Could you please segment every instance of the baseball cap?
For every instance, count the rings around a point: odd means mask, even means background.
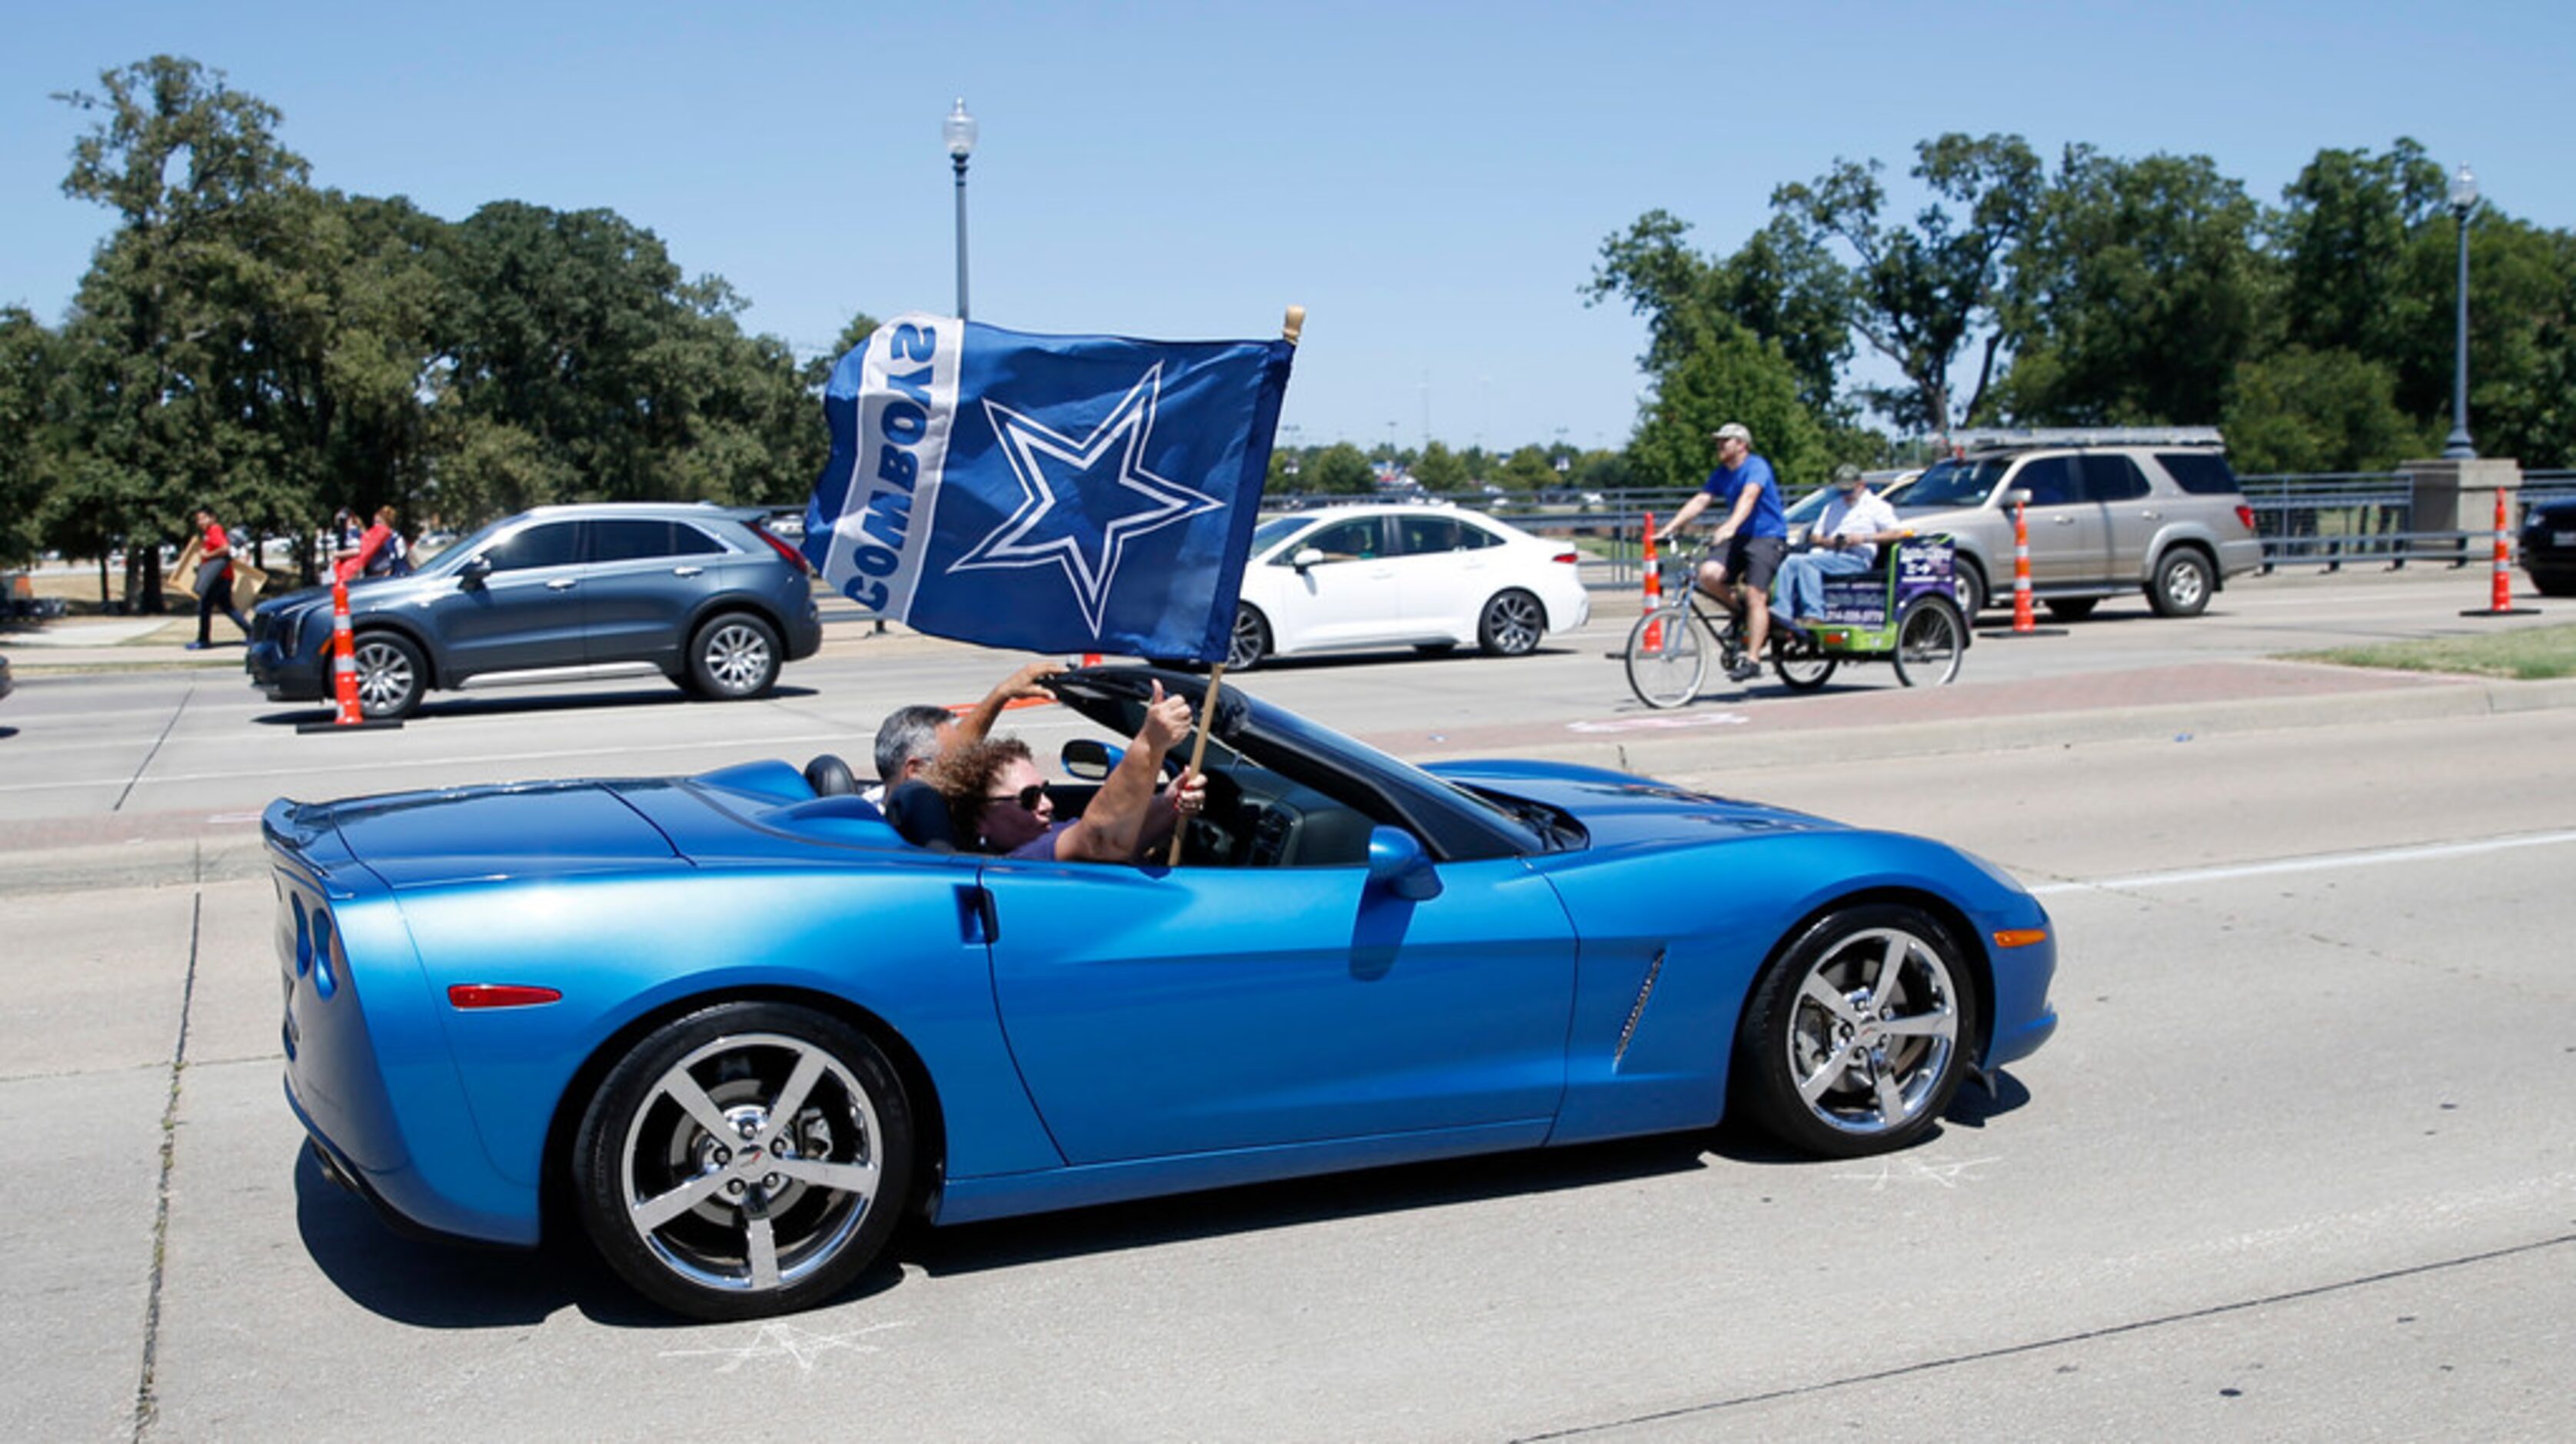
[[[1749,430],[1741,423],[1729,422],[1711,433],[1712,439],[1723,441],[1730,438],[1744,441],[1749,447],[1752,439]]]
[[[1843,463],[1834,468],[1831,478],[1832,484],[1839,487],[1847,487],[1857,484],[1863,480],[1863,474],[1855,464]]]

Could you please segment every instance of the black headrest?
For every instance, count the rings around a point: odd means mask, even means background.
[[[882,806],[887,819],[906,841],[932,851],[951,852],[956,850],[953,824],[944,798],[928,783],[919,779],[911,779],[896,784],[888,791]]]
[[[821,754],[810,761],[803,770],[803,775],[818,797],[824,797],[853,794],[859,791],[857,776],[842,759],[832,754]]]

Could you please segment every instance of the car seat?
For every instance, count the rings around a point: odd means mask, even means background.
[[[916,846],[939,852],[956,852],[954,829],[945,798],[930,784],[917,778],[898,783],[889,789],[883,803],[883,811],[899,835]]]

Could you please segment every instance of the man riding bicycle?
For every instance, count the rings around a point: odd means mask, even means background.
[[[1725,503],[1728,513],[1711,538],[1713,555],[1701,565],[1695,584],[1737,617],[1745,638],[1744,654],[1728,671],[1729,681],[1744,682],[1758,675],[1769,630],[1768,589],[1787,549],[1788,530],[1778,482],[1768,461],[1752,452],[1749,428],[1732,421],[1713,432],[1720,458],[1698,494],[1688,499],[1656,537],[1667,543],[1715,501]]]

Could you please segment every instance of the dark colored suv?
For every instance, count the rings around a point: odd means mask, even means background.
[[[819,614],[801,555],[761,527],[762,510],[699,504],[590,504],[539,508],[492,524],[446,549],[410,576],[361,580],[349,588],[354,660],[362,711],[370,718],[399,718],[415,710],[425,692],[496,674],[650,667],[704,697],[727,700],[761,695],[773,685],[784,662],[811,656],[820,646]],[[245,670],[273,700],[307,700],[331,697],[333,617],[330,589],[320,587],[261,602],[255,610]]]
[[[2534,587],[2544,595],[2556,597],[2576,596],[2576,496],[2533,500],[2525,511],[2519,549],[2520,560]]]
[[[2208,429],[2063,428],[2050,430],[1962,434],[1963,454],[1934,463],[1893,502],[1904,524],[1921,532],[1949,532],[1956,542],[1955,573],[1962,609],[1971,617],[1988,602],[2010,599],[2014,586],[2013,501],[2024,498],[2033,596],[2060,618],[2082,618],[2103,598],[2141,590],[2159,616],[2196,616],[2229,578],[2259,569],[2262,557],[2252,512],[2224,455],[2218,433]]]

